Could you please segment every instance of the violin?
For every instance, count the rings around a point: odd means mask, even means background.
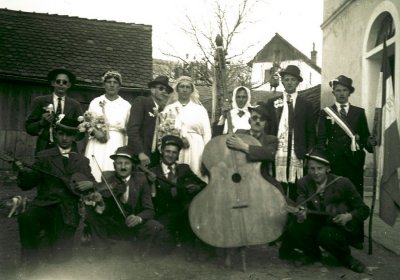
[[[1,159],[10,163],[15,164],[16,162],[20,162],[22,166],[43,174],[56,178],[62,181],[68,188],[72,193],[78,196],[81,196],[87,194],[87,191],[81,191],[77,188],[77,184],[82,181],[90,181],[90,180],[85,174],[78,172],[74,173],[69,176],[65,175],[61,176],[40,168],[32,164],[27,163],[10,156],[4,153],[0,153],[0,159]]]
[[[341,214],[350,213],[349,209],[346,204],[342,203],[338,203],[340,204],[330,204],[325,207],[325,211],[311,210],[307,208],[301,207],[287,206],[286,209],[289,213],[293,214],[297,214],[301,211],[305,211],[308,215],[326,216],[328,222],[337,225],[337,223],[334,223],[333,220],[337,215]],[[343,227],[346,231],[350,232],[354,232],[357,228],[353,220],[348,221]]]

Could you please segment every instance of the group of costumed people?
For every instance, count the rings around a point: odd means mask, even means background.
[[[330,82],[336,101],[335,105],[317,115],[311,103],[298,93],[297,88],[302,79],[300,69],[293,65],[288,65],[280,74],[285,91],[280,95],[251,106],[251,91],[242,85],[234,89],[232,100],[222,105],[222,117],[211,127],[207,111],[201,103],[199,93],[192,78],[185,76],[179,77],[172,88],[167,77],[159,76],[148,83],[150,95],[136,97],[132,105],[118,94],[122,84],[122,75],[116,71],[107,71],[102,77],[105,93],[91,101],[88,110],[83,113],[78,102],[66,96],[66,92],[73,84],[75,77],[71,72],[61,69],[49,72],[49,80],[54,89],[52,96],[35,98],[25,127],[31,135],[39,136],[36,148],[37,165],[44,169],[78,157],[82,169],[86,174],[86,178],[76,183],[71,195],[64,189],[60,198],[56,195],[44,204],[38,204],[40,211],[23,215],[20,222],[24,258],[31,257],[31,251],[37,247],[39,241],[28,236],[27,229],[35,219],[42,219],[41,207],[51,205],[59,220],[66,217],[64,201],[68,198],[69,214],[76,211],[74,194],[85,193],[111,178],[120,191],[116,209],[118,223],[125,223],[130,228],[140,228],[139,234],[151,239],[166,226],[174,236],[178,218],[187,220],[187,208],[190,201],[209,181],[209,175],[202,165],[202,156],[208,142],[215,136],[231,133],[225,142],[228,148],[245,153],[247,160],[261,162],[261,175],[278,188],[289,204],[302,206],[294,211],[297,220],[290,223],[289,231],[282,236],[283,244],[279,253],[282,259],[299,258],[296,249],[302,250],[304,263],[321,259],[318,244],[335,256],[347,267],[357,272],[366,270],[363,264],[351,256],[349,246],[362,247],[363,238],[362,223],[369,209],[362,201],[362,171],[358,167],[364,163],[365,155],[364,148],[370,152],[374,143],[369,134],[364,110],[349,104],[348,98],[354,91],[351,79],[342,75]],[[304,205],[321,210],[336,198],[347,205],[346,212],[336,216],[333,224],[343,225],[353,220],[357,222],[355,234],[341,230],[318,219],[309,219],[307,223],[299,226],[307,217]],[[110,203],[104,202],[102,196],[91,194],[96,208],[87,224],[92,226],[92,234],[107,235],[110,230],[98,216],[108,212],[107,208]],[[45,177],[49,186],[55,181],[38,172],[28,172],[21,164],[17,164],[22,188],[29,189],[40,185],[40,178]],[[84,131],[88,137],[82,158],[76,141],[82,139]],[[245,142],[238,134],[248,134],[257,139],[261,146]],[[187,179],[192,182],[185,187],[185,199],[181,199],[182,191],[179,183]],[[171,207],[177,200],[183,202],[186,213]],[[294,233],[298,230],[304,233],[303,244],[296,242]],[[59,248],[65,249],[71,245],[71,234]],[[65,163],[63,176],[72,174],[69,164]],[[173,214],[165,216],[156,209],[170,209]],[[54,194],[59,193],[63,183],[56,181]],[[68,229],[70,233],[76,229],[76,216],[74,220]],[[60,157],[59,163],[47,158],[54,154]],[[42,200],[48,199],[43,188],[39,195]],[[342,141],[341,148],[337,149],[336,139]],[[324,189],[332,182],[337,182],[328,190]],[[318,198],[315,205],[309,202],[314,197]],[[304,244],[310,244],[312,250],[304,249]],[[331,169],[339,178],[328,175]],[[148,175],[146,180],[142,173],[137,171],[144,171]],[[347,172],[356,169],[356,175]],[[355,168],[338,168],[349,165]],[[153,217],[160,217],[161,224]],[[339,189],[335,195],[330,192]],[[58,233],[52,236],[54,242]],[[346,126],[355,126],[346,130]]]

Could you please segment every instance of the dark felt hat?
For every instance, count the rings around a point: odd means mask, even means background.
[[[309,160],[311,159],[321,163],[322,163],[326,165],[330,165],[330,162],[328,157],[325,151],[320,149],[314,149],[305,155],[305,158]]]
[[[85,135],[85,133],[84,132],[80,132],[78,127],[80,123],[79,121],[74,119],[68,118],[63,115],[58,115],[60,116],[57,116],[55,121],[54,128],[56,130],[61,130],[67,133],[74,134],[76,134],[77,138],[76,140],[78,141],[83,139]]]
[[[267,121],[271,120],[271,116],[265,103],[261,102],[258,102],[257,104],[253,106],[249,106],[248,109],[250,113],[253,111],[254,111],[262,115]]]
[[[149,88],[154,87],[154,86],[159,84],[163,85],[167,88],[167,92],[169,93],[173,92],[173,88],[169,85],[169,78],[166,76],[158,76],[152,81],[148,83],[148,86]]]
[[[56,79],[57,75],[60,74],[64,74],[68,76],[71,84],[74,84],[76,80],[76,76],[70,71],[64,68],[58,68],[50,71],[47,76],[48,81],[50,82]]]
[[[116,152],[112,155],[109,157],[114,160],[118,157],[124,157],[130,159],[133,163],[137,163],[137,158],[133,155],[133,151],[127,146],[124,146],[117,148]]]
[[[341,75],[336,78],[332,80],[329,82],[329,86],[333,89],[336,84],[340,84],[348,88],[351,94],[352,93],[353,93],[355,89],[354,88],[352,85],[352,79],[343,75]]]
[[[285,76],[283,75],[291,75],[295,77],[301,82],[303,81],[303,79],[300,74],[300,70],[297,66],[293,65],[288,65],[286,68],[279,73],[282,78]]]
[[[173,135],[165,135],[161,140],[161,148],[165,147],[167,145],[174,145],[178,147],[179,149],[180,150],[183,146],[183,142],[181,138],[177,136]]]

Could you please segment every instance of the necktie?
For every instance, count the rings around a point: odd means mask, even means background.
[[[156,151],[158,142],[158,134],[160,122],[160,118],[158,113],[155,112],[154,114],[156,119],[155,123],[154,134],[153,132],[152,146],[151,151],[152,153]]]
[[[62,107],[61,103],[62,99],[61,97],[56,98],[58,99],[57,107],[56,111],[56,115],[60,115],[62,112]]]
[[[293,101],[292,97],[289,93],[287,96],[288,114],[288,142],[287,161],[287,167],[286,174],[288,179],[289,177],[291,161],[291,156],[293,141],[293,136],[294,118],[294,114]]]
[[[340,109],[339,111],[340,115],[342,118],[346,118],[347,114],[345,109],[346,107],[346,105],[340,105]]]
[[[176,177],[174,173],[174,169],[172,165],[169,165],[168,167],[169,171],[167,175],[167,179],[172,182],[175,183],[176,183]]]
[[[294,116],[293,100],[291,96],[291,95],[288,94],[287,98],[288,110],[288,120],[289,130],[290,134],[293,128]]]
[[[65,156],[62,156],[63,163],[65,168],[68,166],[69,158]]]
[[[239,111],[238,113],[237,113],[240,118],[245,114],[244,111],[240,110]]]
[[[124,179],[124,183],[126,187],[126,189],[122,196],[121,195],[121,199],[120,199],[122,203],[126,204],[128,202],[129,194],[129,181],[125,181]]]

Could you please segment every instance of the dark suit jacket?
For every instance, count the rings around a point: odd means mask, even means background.
[[[185,164],[177,164],[175,169],[177,180],[176,185],[170,184],[158,179],[156,182],[156,195],[153,199],[154,206],[156,210],[156,216],[160,216],[169,212],[174,211],[180,211],[184,209],[198,192],[190,194],[186,191],[185,186],[192,184],[198,185],[201,189],[205,187],[206,183],[193,173],[189,165]],[[167,179],[164,174],[162,168],[161,164],[155,166],[150,170],[153,172],[159,177]],[[173,197],[171,191],[173,188],[177,188],[177,197]]]
[[[316,131],[315,127],[316,121],[316,115],[315,115],[312,103],[298,95],[296,101],[294,111],[294,147],[296,155],[298,159],[304,159],[304,155],[313,147],[315,143]],[[269,99],[266,105],[269,112],[274,112],[271,116],[272,120],[268,123],[267,128],[267,134],[269,134],[277,136],[278,132],[279,124],[281,118],[283,107],[274,108],[274,101],[283,97],[279,96],[274,98]]]
[[[79,221],[78,204],[80,194],[71,188],[70,184],[72,175],[78,173],[83,174],[87,180],[95,181],[91,173],[88,159],[82,155],[72,152],[70,153],[67,166],[64,166],[63,157],[60,153],[58,147],[44,150],[39,152],[32,171],[19,172],[18,177],[18,186],[25,191],[37,187],[37,195],[31,203],[38,206],[46,206],[56,204],[61,205],[64,222],[69,225],[77,226]],[[40,172],[41,170],[47,173]]]
[[[321,110],[318,125],[317,145],[321,147],[326,147],[330,157],[331,165],[350,165],[362,167],[364,165],[365,157],[364,147],[369,153],[373,152],[373,147],[368,144],[368,138],[370,134],[364,109],[351,105],[349,107],[348,113],[345,120],[352,129],[355,134],[359,135],[359,139],[358,143],[360,147],[360,151],[352,152],[351,149],[351,140],[339,126],[338,124],[332,122],[328,117],[325,111]],[[337,108],[335,104],[330,107],[337,113]]]
[[[144,173],[140,172],[133,172],[129,181],[129,194],[128,201],[125,205],[121,202],[121,198],[126,189],[126,185],[120,178],[116,176],[115,171],[107,171],[109,172],[104,172],[107,182],[114,187],[114,192],[117,198],[124,209],[128,217],[131,214],[141,217],[144,221],[152,219],[154,216],[154,209],[151,197],[151,190],[146,177]],[[121,213],[112,197],[109,194],[104,196],[106,207],[103,215],[107,215],[113,217],[122,218]]]
[[[53,96],[51,93],[50,95],[40,96],[36,97],[33,101],[31,105],[30,111],[27,118],[25,122],[25,126],[27,133],[33,136],[39,136],[37,140],[35,151],[36,155],[40,151],[49,148],[49,130],[49,124],[43,127],[39,124],[43,113],[45,113],[44,107],[45,109],[49,104],[53,104]],[[64,112],[65,116],[69,118],[76,119],[80,116],[83,115],[81,106],[79,102],[66,96],[64,106]]]
[[[131,110],[130,116],[127,128],[128,141],[128,145],[133,151],[136,155],[143,152],[150,157],[156,121],[156,117],[153,110],[156,106],[152,98],[153,97],[148,97],[138,96],[134,101],[132,105]]]
[[[328,205],[332,205],[338,208],[345,206],[347,212],[352,213],[351,228],[355,231],[360,229],[359,225],[369,216],[369,208],[364,202],[354,186],[348,178],[341,177],[331,185],[326,188],[323,195],[323,199],[320,199],[318,194],[306,204],[307,209],[312,210],[321,211],[321,202],[327,207]],[[297,181],[297,192],[298,194],[297,203],[301,203],[311,196],[317,191],[317,187],[312,177],[308,174]],[[327,183],[328,184],[338,176],[329,173]]]

